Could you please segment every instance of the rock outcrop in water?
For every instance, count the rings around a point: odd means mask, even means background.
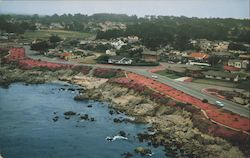
[[[194,127],[191,118],[192,114],[186,111],[182,110],[169,106],[163,106],[156,103],[143,96],[136,93],[132,90],[109,83],[105,83],[97,88],[89,89],[83,95],[82,93],[83,98],[87,98],[97,100],[107,101],[112,103],[112,108],[119,110],[128,114],[135,117],[135,121],[147,123],[151,123],[155,132],[146,134],[139,136],[139,140],[150,140],[152,145],[156,147],[160,145],[165,146],[168,151],[174,155],[179,154],[183,156],[196,157],[206,158],[207,157],[215,157],[240,158],[245,156],[242,153],[238,148],[233,146],[226,141],[220,138],[211,136],[204,134]],[[115,122],[120,122],[120,120],[116,118]],[[114,112],[110,112],[111,114]]]

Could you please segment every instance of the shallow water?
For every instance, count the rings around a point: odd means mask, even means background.
[[[141,125],[129,123],[114,123],[112,119],[125,116],[121,114],[110,115],[107,103],[102,103],[94,101],[74,101],[73,98],[76,95],[70,91],[60,91],[59,88],[69,88],[59,84],[50,84],[30,85],[26,86],[22,83],[13,84],[7,89],[0,88],[0,153],[5,158],[70,158],[115,158],[124,157],[120,155],[125,152],[129,152],[133,153],[134,157],[142,157],[133,152],[136,147],[141,146],[150,148],[155,153],[152,157],[158,158],[165,157],[162,147],[156,148],[148,147],[146,142],[141,144],[136,137],[137,133],[143,132],[147,130],[147,125]],[[67,111],[72,111],[83,114],[87,114],[97,120],[93,122],[80,120],[79,116],[73,116],[68,120],[65,119],[63,113]],[[108,136],[113,136],[118,134],[121,130],[125,131],[128,136],[128,140],[118,140],[109,142],[104,139]],[[59,116],[58,121],[54,122],[53,119],[55,116]],[[91,104],[92,108],[86,107]]]

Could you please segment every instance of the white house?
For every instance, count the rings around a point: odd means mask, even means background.
[[[115,50],[108,50],[110,49],[106,50],[106,54],[112,56],[116,56],[116,54]]]
[[[249,61],[247,60],[243,60],[236,59],[232,60],[228,60],[228,66],[231,66],[242,69],[246,69],[248,67]]]
[[[116,41],[109,43],[118,50],[124,45],[125,45],[127,44],[120,40]]]
[[[137,36],[128,36],[128,43],[135,43],[139,41],[139,37]]]
[[[131,65],[132,64],[132,60],[126,57],[125,57],[116,56],[112,57],[108,59],[108,63],[113,64],[127,65]]]

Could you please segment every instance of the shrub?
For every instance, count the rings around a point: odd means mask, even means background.
[[[87,75],[92,68],[89,66],[74,66],[73,69],[75,71],[83,73],[85,75]]]
[[[203,99],[202,102],[204,103],[208,103],[208,100],[207,99]]]
[[[121,76],[122,73],[121,72],[123,71],[114,69],[102,68],[97,68],[95,69],[94,70],[93,74],[95,77],[104,78],[111,78]]]

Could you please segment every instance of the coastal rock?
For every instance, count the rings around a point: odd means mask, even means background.
[[[54,122],[58,121],[59,117],[60,116],[55,116],[53,119]]]
[[[132,155],[130,152],[126,152],[121,155],[124,156],[124,158],[129,158],[133,157],[133,153]]]
[[[71,118],[68,116],[63,117],[68,120],[69,119]]]
[[[82,95],[78,95],[74,97],[74,100],[78,101],[85,100],[89,99],[89,96],[86,94],[80,94]]]
[[[121,123],[123,121],[117,118],[114,118],[113,121],[115,123]]]
[[[68,111],[64,113],[64,115],[69,116],[76,115],[76,112],[70,111]]]
[[[90,104],[86,106],[89,108],[91,108],[93,106]]]
[[[119,131],[119,135],[125,137],[126,137],[126,133],[123,131]]]
[[[89,118],[88,114],[84,114],[83,116],[80,116],[80,119],[84,120],[88,120]]]
[[[153,152],[149,149],[141,147],[137,147],[134,151],[137,153],[143,155],[141,156],[147,155],[151,155],[152,153]]]

